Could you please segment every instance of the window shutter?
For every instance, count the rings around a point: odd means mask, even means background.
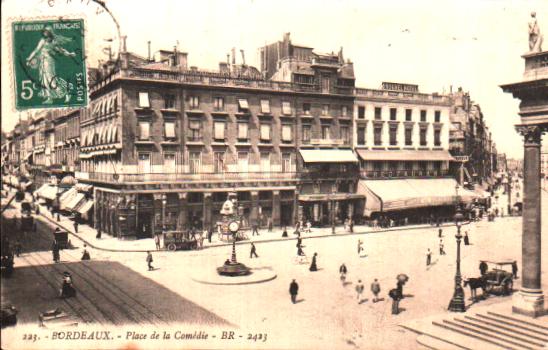
[[[238,100],[239,106],[242,109],[249,109],[248,103],[247,99],[240,99]]]
[[[248,137],[248,124],[244,123],[238,123],[238,139],[247,139]]]
[[[291,107],[290,102],[286,101],[283,101],[282,104],[282,111],[284,115],[288,115],[292,114],[291,109]]]
[[[217,140],[224,140],[225,136],[224,135],[225,127],[225,123],[223,122],[215,122],[214,125],[214,138]]]
[[[270,125],[268,124],[261,124],[260,129],[260,136],[261,140],[270,140]]]
[[[261,100],[261,109],[262,113],[270,114],[270,107],[269,100]]]
[[[139,92],[139,107],[145,108],[149,108],[150,107],[149,96],[147,92]]]
[[[289,125],[282,125],[282,141],[292,141],[292,127]]]
[[[175,123],[173,122],[165,122],[165,137],[168,138],[175,138]]]

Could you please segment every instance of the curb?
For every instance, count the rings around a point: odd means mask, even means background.
[[[427,225],[422,225],[420,226],[416,226],[391,228],[373,231],[346,232],[326,235],[312,235],[314,236],[301,237],[303,240],[317,238],[339,237],[344,236],[380,233],[398,231],[408,231],[422,229],[435,226]],[[51,223],[61,228],[77,238],[93,249],[111,252],[128,252],[145,253],[154,249],[145,250],[129,249],[112,249],[99,247],[91,243],[80,235],[74,232],[55,220],[48,217],[41,213],[39,215]],[[236,245],[244,245],[252,243],[258,244],[297,240],[297,238],[290,237],[286,238],[276,238],[259,241],[253,241],[249,240],[236,242]],[[206,249],[220,247],[232,246],[232,243],[213,243],[213,244],[205,246],[201,249]],[[453,227],[454,223],[440,224],[440,227]],[[472,221],[464,221],[461,225],[469,225]],[[180,251],[173,251],[163,250],[162,252],[176,253]]]

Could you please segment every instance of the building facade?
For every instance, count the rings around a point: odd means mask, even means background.
[[[316,79],[301,83],[296,72],[293,76],[286,71],[286,81],[276,81],[265,78],[265,74],[248,65],[222,62],[216,72],[200,70],[187,64],[187,53],[161,50],[158,60],[152,61],[123,51],[120,66],[114,74],[105,78],[99,77],[91,92],[91,103],[88,109],[80,110],[80,169],[76,174],[78,181],[94,186],[94,219],[96,228],[122,238],[149,237],[163,229],[206,228],[216,225],[220,208],[229,193],[236,192],[246,225],[265,225],[270,219],[275,226],[293,224],[301,215],[318,222],[324,222],[328,205],[318,205],[334,201],[346,202],[354,193],[349,174],[337,161],[318,162],[318,152],[326,150],[352,154],[351,148],[353,95],[352,86],[339,87],[337,81],[342,78],[339,69],[346,64],[336,56],[317,56],[311,51],[309,57],[297,57],[308,69],[331,83],[322,85]],[[292,57],[280,56],[280,67],[285,67],[283,61],[291,61]],[[324,60],[320,65],[312,62],[319,57]],[[315,171],[323,164],[324,173]],[[310,194],[300,199],[299,192]],[[309,151],[304,158],[301,148]],[[344,79],[350,79],[346,71]],[[336,159],[339,153],[331,153]]]
[[[417,222],[428,220],[433,216],[449,216],[454,212],[456,197],[455,187],[456,182],[450,178],[449,163],[454,160],[449,153],[450,108],[451,102],[447,96],[420,93],[417,85],[384,82],[380,89],[367,89],[357,88],[354,112],[354,147],[360,159],[360,176],[358,192],[363,193],[365,197],[364,215],[369,218],[387,217],[394,221]],[[467,191],[461,190],[461,196],[471,196]]]
[[[449,95],[451,102],[450,116],[449,149],[450,153],[454,156],[460,157],[464,156],[467,160],[464,164],[464,173],[465,177],[462,181],[471,184],[476,183],[481,184],[486,183],[491,186],[493,177],[497,167],[496,147],[492,139],[491,133],[486,125],[480,105],[473,102],[468,92],[464,92],[462,88],[458,88],[456,92],[451,91]],[[460,165],[456,163],[452,171],[460,177]]]

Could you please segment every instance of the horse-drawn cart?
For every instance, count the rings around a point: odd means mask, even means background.
[[[198,233],[194,235],[187,231],[165,231],[162,235],[163,248],[171,251],[180,250],[186,250],[197,249],[198,245],[197,239]]]
[[[514,272],[513,272],[517,265],[516,261],[510,260],[504,260],[502,261],[485,261],[485,263],[494,265],[494,268],[488,270],[483,276],[485,283],[486,292],[490,294],[494,294],[509,295],[512,293],[513,287]],[[512,271],[508,271],[509,268]]]

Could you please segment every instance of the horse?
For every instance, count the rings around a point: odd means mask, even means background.
[[[477,300],[477,296],[476,291],[477,287],[482,289],[482,299],[485,295],[487,283],[484,277],[481,277],[477,278],[469,278],[464,280],[464,286],[465,288],[468,284],[469,285],[471,293],[472,299],[475,303]]]

